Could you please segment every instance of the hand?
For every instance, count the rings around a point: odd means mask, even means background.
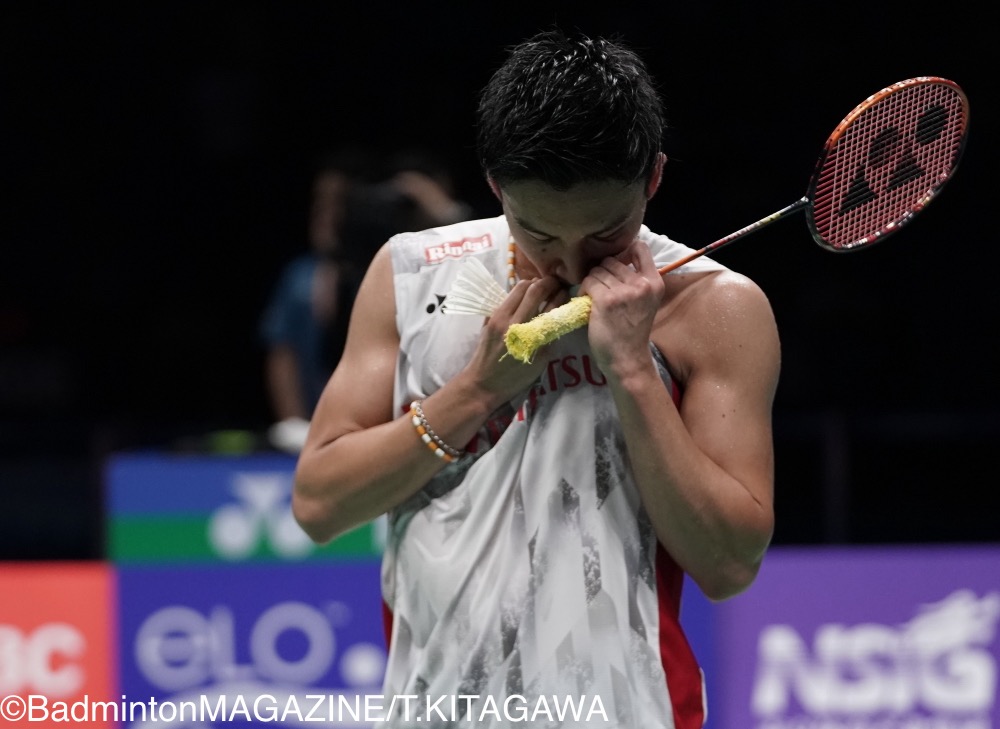
[[[529,387],[545,368],[544,358],[536,358],[533,363],[523,363],[509,355],[504,338],[511,324],[526,322],[542,312],[550,310],[568,301],[568,294],[555,277],[547,276],[518,282],[503,302],[485,322],[476,350],[465,372],[481,390],[488,394],[494,409]]]
[[[613,373],[616,363],[643,361],[638,358],[647,356],[653,322],[663,298],[665,286],[647,245],[636,240],[621,255],[604,259],[582,282],[580,290],[592,298],[592,307],[588,327],[588,337],[592,352],[598,365],[605,374]]]

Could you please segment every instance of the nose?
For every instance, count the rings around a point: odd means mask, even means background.
[[[594,264],[577,252],[562,252],[551,261],[547,271],[569,285],[579,285],[590,271]]]

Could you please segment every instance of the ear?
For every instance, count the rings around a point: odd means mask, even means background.
[[[487,176],[487,181],[489,186],[496,198],[502,202],[502,196],[500,188],[497,182],[491,177]]]
[[[651,199],[658,190],[662,180],[663,171],[667,158],[664,153],[659,152],[650,175],[650,179],[647,183],[646,194],[647,200]]]

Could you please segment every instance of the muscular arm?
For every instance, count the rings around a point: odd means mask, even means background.
[[[326,541],[393,508],[424,486],[444,464],[417,437],[409,417],[393,411],[394,374],[399,348],[390,249],[383,247],[374,259],[355,300],[344,353],[316,408],[307,440],[297,464],[293,494],[293,511],[299,524],[317,543]],[[511,358],[500,359],[506,351],[502,338],[511,321],[526,321],[558,287],[553,279],[520,282],[485,325],[476,350],[467,366],[453,379],[423,402],[424,413],[441,439],[458,447],[469,441],[491,413],[504,402],[528,387],[538,375],[543,364],[527,367]]]
[[[722,600],[745,589],[755,577],[773,531],[773,458],[771,410],[779,369],[779,343],[771,309],[762,291],[746,278],[735,273],[703,274],[691,283],[668,278],[667,305],[658,309],[648,324],[648,309],[639,306],[629,310],[627,304],[599,291],[591,318],[591,341],[613,393],[643,503],[650,516],[660,543],[711,599]],[[684,390],[680,410],[675,407],[645,348],[643,329],[665,354]],[[630,310],[636,319],[628,323],[632,334],[622,341],[623,321],[614,317]],[[640,265],[638,279],[651,280],[647,264]],[[610,323],[616,321],[617,339],[612,337]]]

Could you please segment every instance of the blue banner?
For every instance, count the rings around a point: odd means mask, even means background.
[[[258,726],[263,720],[275,727],[316,726],[315,716],[341,716],[345,720],[322,723],[326,726],[367,726],[360,715],[354,719],[349,709],[380,692],[386,657],[377,561],[360,562],[265,565],[212,565],[185,567],[119,567],[120,677],[125,727],[219,727]]]

